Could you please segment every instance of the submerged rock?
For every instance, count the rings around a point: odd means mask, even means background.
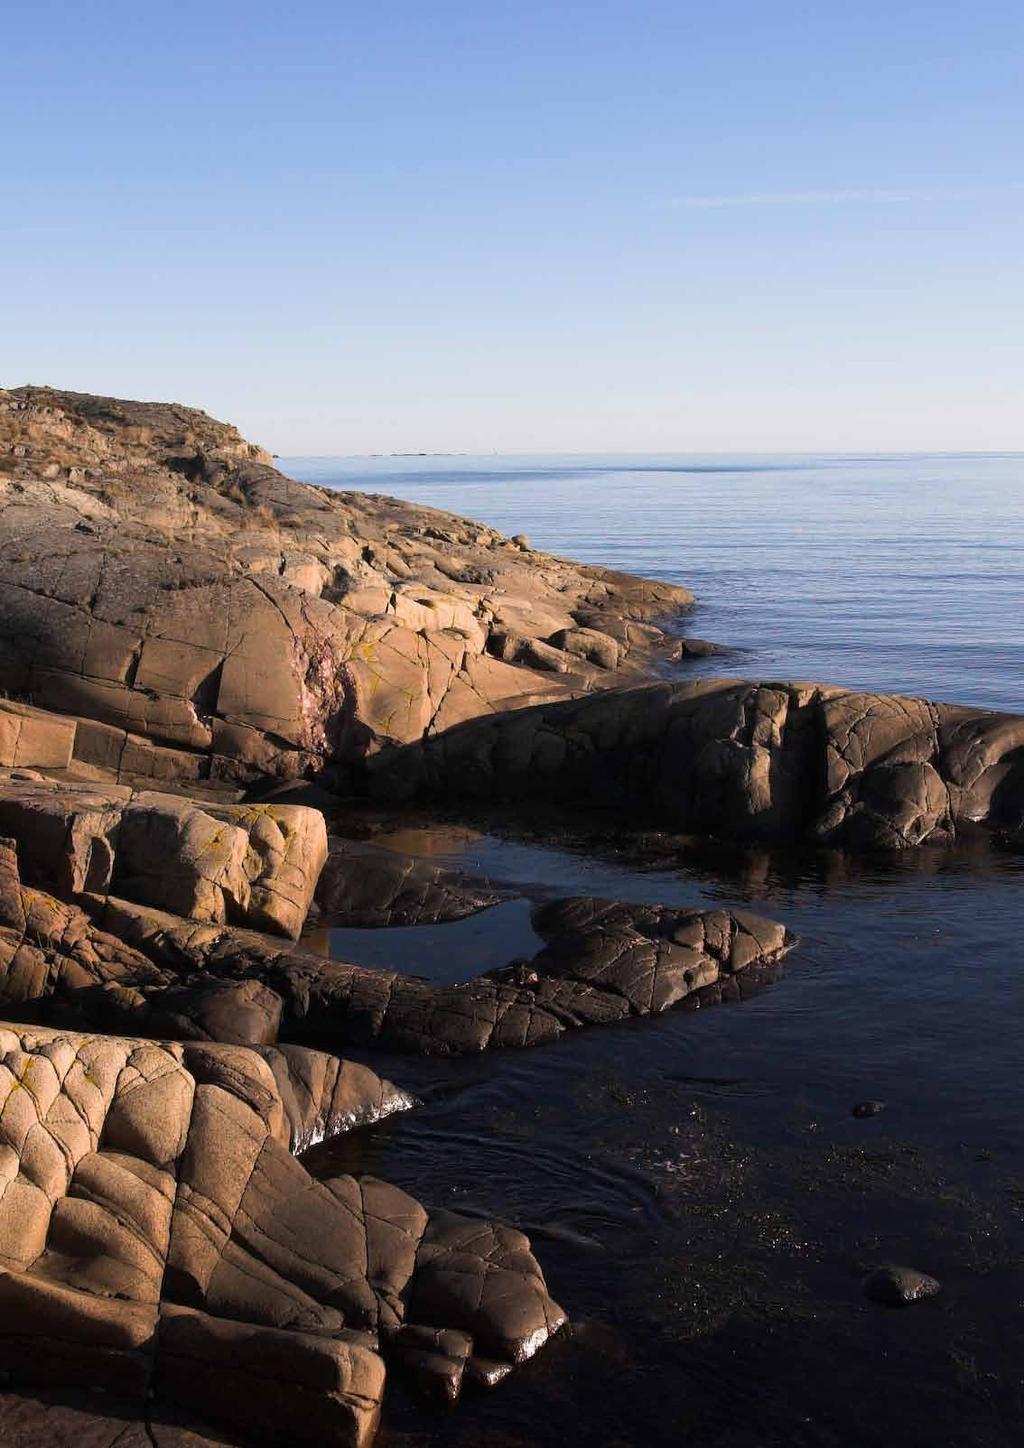
[[[856,1103],[853,1107],[851,1113],[855,1118],[864,1119],[878,1115],[885,1109],[886,1103],[881,1101],[869,1100]]]

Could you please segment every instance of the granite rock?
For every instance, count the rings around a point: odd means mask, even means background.
[[[266,1053],[241,1048],[88,1036],[31,1026],[0,1026],[0,1367],[16,1384],[107,1390],[142,1411],[150,1398],[194,1408],[203,1419],[245,1431],[247,1440],[367,1445],[374,1435],[385,1379],[384,1354],[404,1330],[422,1327],[457,1333],[468,1361],[478,1352],[511,1368],[537,1350],[565,1322],[523,1237],[504,1228],[428,1211],[403,1191],[370,1177],[314,1180],[289,1150],[308,1141],[313,1123],[349,1124],[352,1111],[378,1112],[390,1088],[363,1067],[345,1079],[345,1063],[316,1061],[312,1052]]]
[[[743,912],[682,910],[587,899],[552,901],[535,911],[535,929],[548,944],[530,961],[516,962],[458,985],[440,986],[394,971],[369,969],[316,955],[254,932],[181,919],[108,896],[87,900],[91,913],[21,885],[13,842],[0,842],[0,1003],[45,1021],[96,1029],[263,1046],[285,1039],[329,1046],[378,1044],[392,1050],[451,1055],[550,1041],[573,1029],[740,997],[773,974],[794,940],[782,925]]]
[[[370,764],[372,789],[380,798],[460,798],[477,803],[536,801],[619,813],[635,824],[653,823],[681,832],[743,840],[805,840],[846,849],[908,849],[924,844],[945,844],[979,826],[1020,838],[1024,832],[1024,717],[890,695],[868,694],[823,685],[707,679],[605,690],[570,702],[547,704],[476,720],[410,748],[382,752]]]
[[[220,923],[230,920],[294,937],[301,932],[328,849],[325,821],[321,812],[292,804],[232,805],[122,787],[11,779],[0,782],[0,833],[16,837],[24,881],[65,894],[114,892],[189,918]]]
[[[276,471],[266,453],[198,410],[25,387],[0,392],[0,691],[78,721],[75,762],[121,782],[173,779],[227,784],[296,776],[330,763],[341,769],[389,742],[407,743],[480,714],[589,689],[596,676],[638,677],[654,656],[672,653],[672,641],[652,622],[693,602],[687,590],[557,559],[466,519],[369,494],[337,492],[292,481]],[[619,643],[580,643],[604,621],[643,620],[644,629]],[[505,660],[492,640],[510,632],[538,648]],[[10,751],[0,721],[0,764]],[[564,634],[566,648],[547,642]]]

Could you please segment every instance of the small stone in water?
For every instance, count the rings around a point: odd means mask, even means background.
[[[941,1285],[937,1279],[915,1269],[890,1265],[878,1268],[867,1276],[864,1282],[864,1294],[871,1300],[888,1306],[899,1307],[909,1305],[926,1297],[933,1296],[941,1290]]]
[[[868,1100],[855,1104],[852,1109],[852,1115],[857,1118],[864,1118],[877,1115],[885,1109],[885,1103],[881,1101]]]

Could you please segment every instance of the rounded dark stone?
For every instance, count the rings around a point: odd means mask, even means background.
[[[893,1265],[884,1265],[871,1272],[864,1281],[864,1292],[869,1299],[887,1306],[902,1307],[934,1295],[941,1290],[941,1284],[937,1279],[916,1269]]]
[[[876,1116],[882,1112],[885,1108],[886,1103],[881,1101],[873,1100],[867,1100],[855,1104],[852,1109],[852,1115],[856,1118],[864,1118]]]

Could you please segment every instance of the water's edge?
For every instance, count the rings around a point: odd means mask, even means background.
[[[431,1203],[501,1217],[530,1232],[554,1293],[570,1311],[575,1327],[494,1393],[465,1398],[457,1415],[431,1414],[396,1390],[385,1408],[384,1448],[590,1444],[606,1448],[691,1442],[716,1448],[840,1448],[846,1445],[1009,1445],[1024,1437],[1024,1123],[1018,1084],[1024,992],[1018,958],[1024,856],[992,845],[856,861],[809,851],[649,848],[567,832],[552,839],[511,827],[479,830],[407,815],[373,820],[375,844],[488,876],[520,897],[456,925],[324,934],[333,954],[456,980],[533,949],[529,902],[559,892],[683,904],[744,906],[782,920],[801,938],[780,982],[742,1004],[577,1034],[546,1048],[452,1061],[373,1057],[373,1064],[423,1097],[422,1108],[311,1152],[313,1168],[379,1173]],[[739,656],[701,661],[693,670],[818,679],[1008,709],[1024,710],[1024,457],[967,458],[282,460],[283,470],[312,481],[389,493],[474,516],[560,554],[686,584],[699,596],[686,630],[739,648]],[[864,1299],[863,1272],[887,1259],[922,1268],[943,1281],[940,1297],[899,1313]],[[852,1114],[867,1100],[884,1103],[873,1117]]]

